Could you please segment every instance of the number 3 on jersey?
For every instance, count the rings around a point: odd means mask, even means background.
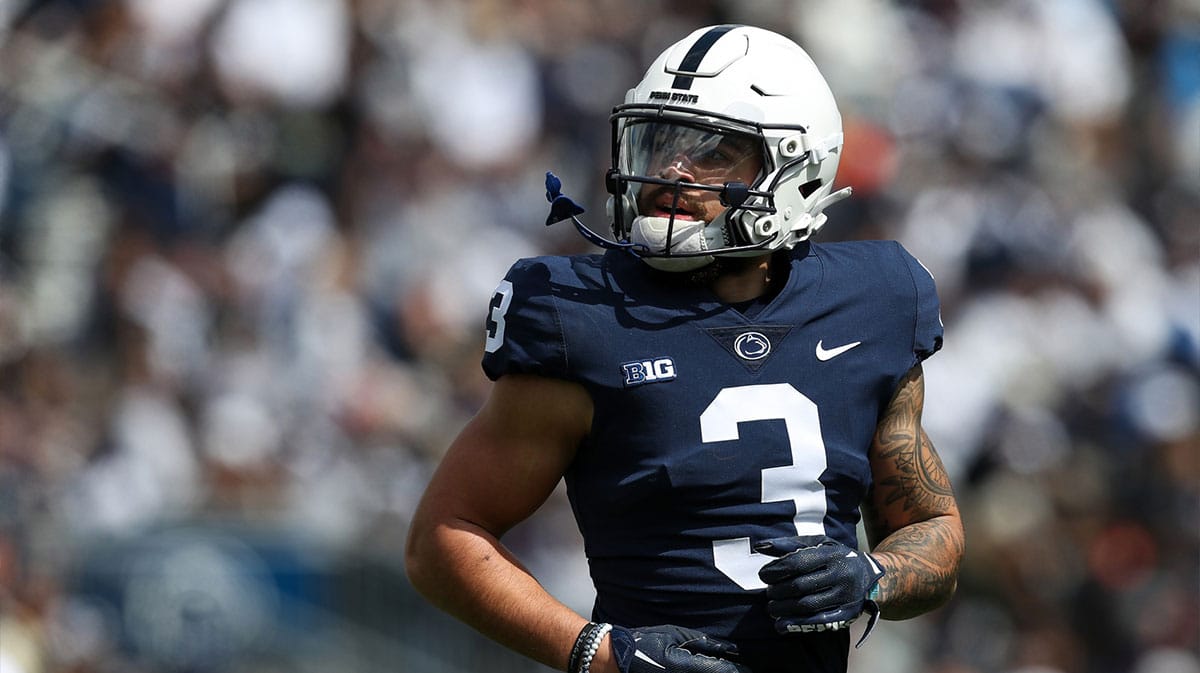
[[[722,389],[700,416],[702,442],[739,440],[738,423],[762,420],[784,420],[793,463],[762,470],[762,502],[793,501],[796,513],[793,522],[798,536],[825,534],[823,522],[826,512],[826,494],[819,478],[828,466],[816,404],[789,384],[752,385]],[[713,541],[714,560],[717,569],[746,590],[764,589],[765,585],[758,577],[758,569],[773,558],[753,551],[749,537]]]
[[[507,280],[502,280],[496,289],[489,307],[489,312],[486,324],[486,333],[485,350],[489,353],[495,352],[503,344],[505,328],[505,315],[512,300],[513,288],[512,283]]]

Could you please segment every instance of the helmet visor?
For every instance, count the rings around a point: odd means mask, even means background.
[[[704,126],[652,120],[642,121],[631,120],[625,125],[621,149],[621,169],[624,174],[707,185],[723,185],[730,182],[739,182],[752,186],[762,177],[765,164],[763,142],[754,135]]]

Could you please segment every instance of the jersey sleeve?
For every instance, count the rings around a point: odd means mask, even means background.
[[[902,246],[897,243],[897,248],[907,268],[913,283],[915,294],[915,312],[914,319],[913,352],[918,362],[925,360],[936,352],[942,347],[944,330],[940,313],[940,304],[933,276],[925,266]]]
[[[567,372],[563,331],[555,300],[551,291],[551,272],[546,264],[535,259],[523,259],[514,264],[494,292],[487,312],[485,349],[482,364],[485,373],[492,381],[511,373],[532,374],[556,378],[566,378]]]

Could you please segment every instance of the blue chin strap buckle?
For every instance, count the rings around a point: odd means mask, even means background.
[[[585,209],[566,196],[561,194],[561,180],[551,172],[547,171],[546,176],[546,198],[551,204],[551,209],[546,221],[546,227],[564,220],[573,218],[585,212]]]

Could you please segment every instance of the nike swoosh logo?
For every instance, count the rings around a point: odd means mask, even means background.
[[[636,659],[637,658],[647,662],[654,666],[663,670],[667,670],[665,666],[655,661],[647,655],[641,651],[637,650],[634,655]]]
[[[823,347],[823,340],[816,345],[816,356],[819,361],[827,361],[844,353],[860,345],[863,342],[859,341],[850,343],[837,347],[828,350]]]

